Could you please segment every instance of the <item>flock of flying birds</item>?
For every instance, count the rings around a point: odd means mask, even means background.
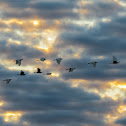
[[[118,62],[116,57],[114,55],[113,58],[113,62],[109,64],[117,64],[120,62]],[[61,63],[62,58],[58,58],[56,59],[52,60],[55,61],[56,61],[58,65]],[[16,61],[16,65],[17,64],[20,66],[23,59],[14,60]],[[97,66],[95,65],[99,62],[89,62],[91,63],[87,63],[93,65],[94,68]],[[6,79],[2,81],[6,81],[6,84],[9,84],[12,79]],[[20,74],[16,74],[18,75],[21,75],[22,76],[26,75],[24,71],[21,70]],[[42,70],[39,68],[38,67],[36,72],[33,73],[44,73],[40,71]],[[77,68],[75,68],[69,68],[65,70],[68,70],[69,72],[73,72],[73,70]],[[43,57],[38,60],[36,61],[42,61],[43,62],[47,59]],[[50,75],[53,73],[45,73],[47,74],[42,74],[45,75]]]

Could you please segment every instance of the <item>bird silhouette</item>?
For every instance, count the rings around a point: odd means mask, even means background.
[[[45,73],[47,74],[42,74],[45,75],[51,75],[53,73]]]
[[[27,75],[24,73],[25,72],[21,70],[20,74],[16,74],[19,75]]]
[[[118,62],[116,57],[114,55],[113,58],[113,62],[109,64],[118,64],[120,62]]]
[[[61,62],[62,58],[59,58],[52,60],[55,61],[58,63],[58,66]]]
[[[65,70],[69,70],[69,72],[73,72],[74,69],[77,69],[75,68],[70,68]]]
[[[6,81],[6,84],[9,84],[12,79],[7,79],[2,81]]]
[[[18,64],[20,66],[21,65],[21,61],[24,59],[18,59],[17,61],[16,59],[16,64]]]
[[[46,59],[43,57],[38,60],[36,61],[43,61],[43,63]]]
[[[96,65],[98,62],[91,62],[87,64],[92,64],[95,69]]]
[[[37,68],[37,72],[33,72],[36,73],[42,73],[40,68]]]

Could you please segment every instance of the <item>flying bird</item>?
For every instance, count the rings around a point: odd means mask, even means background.
[[[37,68],[37,72],[33,72],[36,73],[42,73],[40,68]]]
[[[87,64],[92,64],[95,69],[96,65],[98,62],[92,62]]]
[[[46,59],[43,57],[38,60],[36,61],[43,61],[43,63]]]
[[[75,68],[70,68],[65,70],[69,70],[69,72],[73,72],[74,69],[77,69]]]
[[[18,59],[17,61],[16,59],[16,64],[18,64],[20,66],[21,65],[21,61],[24,59]]]
[[[113,57],[113,62],[110,64],[118,64],[120,62],[118,62],[116,57],[114,55]]]
[[[47,74],[42,74],[45,75],[51,75],[53,73],[45,73]]]
[[[24,71],[21,70],[20,74],[16,74],[19,75],[25,75]]]
[[[2,81],[6,81],[6,84],[9,84],[12,79],[7,79]]]
[[[61,62],[62,58],[59,58],[52,60],[55,61],[58,63],[58,66]]]

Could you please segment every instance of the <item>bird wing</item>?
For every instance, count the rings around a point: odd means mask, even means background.
[[[113,57],[113,61],[117,61],[117,59],[114,55]]]
[[[16,64],[18,64],[18,60],[16,60]]]
[[[94,68],[96,67],[96,63],[94,61],[92,64]]]
[[[39,60],[44,61],[44,58],[43,57]]]
[[[12,79],[7,79],[6,81],[8,85],[9,83],[11,80]]]
[[[61,60],[62,59],[56,59],[57,63],[60,64]]]
[[[18,65],[20,66],[21,65],[21,61],[18,61]]]

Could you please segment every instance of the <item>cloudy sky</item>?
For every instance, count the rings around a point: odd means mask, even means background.
[[[3,126],[126,126],[126,121],[126,61],[126,0],[0,0],[0,125]],[[42,74],[34,74],[37,68],[41,69],[43,73],[49,72],[54,73],[50,76],[46,76]],[[120,63],[116,65],[109,64],[112,62],[112,56],[116,56]],[[21,67],[15,64],[15,59],[23,59]],[[57,58],[63,58],[61,64],[59,65],[53,60]],[[96,69],[88,63],[94,61],[98,61]],[[16,76],[22,70],[26,71],[26,76]],[[71,67],[75,67],[75,71],[70,73],[65,70]],[[2,80],[10,78],[13,80],[8,85]],[[37,62],[42,57],[48,59],[44,62]]]

